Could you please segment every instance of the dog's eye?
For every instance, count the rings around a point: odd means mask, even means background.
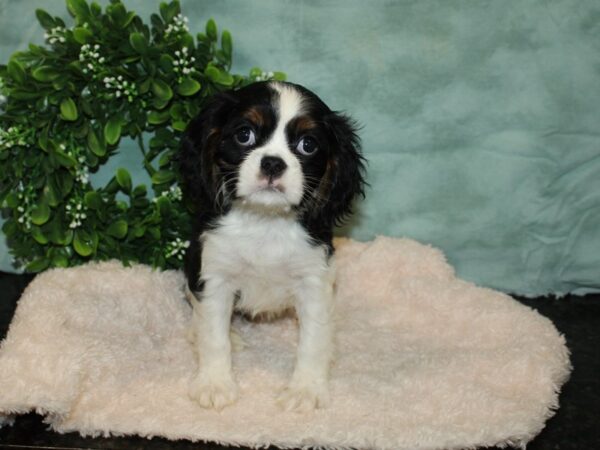
[[[315,153],[318,149],[318,143],[313,137],[309,136],[304,136],[298,143],[296,149],[300,154],[309,156]]]
[[[250,146],[255,144],[256,140],[254,131],[249,127],[241,127],[234,135],[234,139],[239,145],[246,146]]]

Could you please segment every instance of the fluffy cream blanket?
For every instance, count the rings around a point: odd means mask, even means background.
[[[36,278],[23,294],[8,334],[0,350],[0,413],[5,424],[12,415],[34,410],[47,415],[46,420],[58,432],[77,431],[85,435],[133,434],[251,446],[399,449],[448,449],[500,444],[524,447],[543,427],[558,405],[558,391],[571,372],[566,343],[550,321],[501,293],[477,287],[457,278],[440,251],[409,240],[380,237],[366,244],[345,240],[337,241],[337,355],[331,378],[331,406],[306,414],[280,412],[274,398],[290,375],[294,363],[297,327],[293,317],[269,323],[252,323],[237,317],[233,325],[247,346],[234,354],[234,369],[240,388],[240,401],[220,412],[202,409],[185,394],[198,363],[186,338],[190,309],[183,296],[183,274],[174,271],[158,272],[144,266],[125,268],[115,262],[89,264],[78,268],[49,270]]]

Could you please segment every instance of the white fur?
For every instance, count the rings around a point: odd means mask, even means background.
[[[288,86],[277,83],[270,84],[279,94],[278,111],[279,115],[277,125],[271,137],[264,145],[253,150],[240,166],[239,176],[236,188],[239,196],[244,198],[248,201],[269,206],[286,206],[299,204],[302,198],[304,178],[299,160],[290,150],[285,133],[285,128],[289,121],[302,113],[302,99],[300,93]],[[273,186],[269,186],[260,169],[261,161],[264,156],[278,156],[288,165],[283,175],[274,182]]]
[[[247,203],[237,202],[230,213],[221,218],[216,227],[202,235],[202,266],[201,277],[205,284],[203,292],[196,295],[202,300],[194,303],[194,318],[200,367],[198,376],[191,385],[190,395],[205,407],[221,408],[235,400],[237,389],[233,380],[231,363],[230,324],[235,295],[240,292],[235,307],[254,316],[263,314],[275,315],[291,307],[295,308],[299,319],[300,331],[296,367],[289,386],[281,395],[280,404],[286,409],[309,409],[326,404],[328,399],[327,380],[332,353],[333,329],[332,319],[333,295],[333,266],[328,263],[325,247],[312,245],[306,232],[297,222],[294,214],[270,210]]]

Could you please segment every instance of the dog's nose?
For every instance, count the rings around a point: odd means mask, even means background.
[[[283,159],[279,157],[275,156],[264,156],[261,160],[261,170],[262,174],[270,178],[276,178],[280,176],[284,172],[287,167],[287,165]]]

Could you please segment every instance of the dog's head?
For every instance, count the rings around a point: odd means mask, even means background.
[[[187,194],[202,208],[211,208],[216,212],[224,213],[236,201],[259,209],[295,211],[304,216],[315,216],[333,225],[350,212],[353,198],[363,192],[363,159],[360,152],[360,142],[353,122],[346,116],[332,111],[313,93],[299,85],[279,82],[262,82],[213,96],[197,118],[190,123],[183,139],[180,166]]]

